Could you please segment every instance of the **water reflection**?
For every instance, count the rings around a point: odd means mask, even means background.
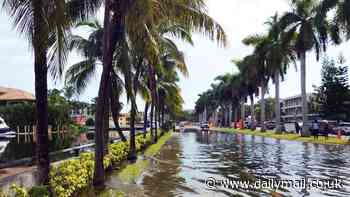
[[[350,174],[347,168],[350,163],[350,158],[349,147],[345,146],[328,146],[272,139],[255,136],[249,136],[219,133],[198,132],[200,133],[183,133],[174,138],[167,147],[163,149],[160,158],[170,164],[156,163],[153,169],[145,175],[143,179],[139,184],[142,192],[142,196],[231,196],[238,194],[252,196],[271,196],[272,191],[250,190],[252,191],[240,190],[232,190],[221,188],[214,190],[208,190],[205,185],[206,178],[211,177],[218,179],[222,179],[229,178],[238,180],[247,179],[258,177],[282,179],[300,179],[304,178],[327,179],[339,178],[344,180],[344,188],[339,190],[301,189],[290,189],[277,192],[287,196],[350,196]]]

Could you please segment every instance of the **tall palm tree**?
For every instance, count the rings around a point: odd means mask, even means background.
[[[267,91],[267,88],[270,77],[268,72],[267,57],[267,49],[269,44],[270,44],[268,39],[267,36],[257,35],[252,35],[254,36],[249,36],[243,40],[243,43],[249,46],[254,46],[254,53],[253,51],[254,62],[253,62],[258,72],[256,77],[257,81],[261,88],[261,99],[260,103],[261,107],[261,114],[260,119],[262,126],[261,131],[264,132],[266,131],[265,124],[264,125],[265,119],[265,95]]]
[[[67,14],[65,1],[61,0],[3,0],[3,7],[7,10],[13,21],[14,25],[20,33],[25,35],[33,49],[34,53],[35,90],[36,98],[37,141],[37,148],[36,152],[38,169],[39,173],[38,180],[40,184],[48,184],[49,178],[49,155],[48,126],[47,88],[47,75],[49,68],[54,79],[62,72],[67,56],[65,37],[70,26],[70,21]]]
[[[260,68],[259,73],[262,74],[260,80],[262,83],[262,92],[266,91],[265,87],[266,87],[270,77],[275,84],[275,107],[276,132],[281,132],[280,97],[280,77],[283,79],[289,64],[296,61],[294,60],[296,59],[294,49],[291,42],[291,38],[286,36],[294,36],[292,35],[284,34],[280,26],[279,19],[277,13],[265,23],[269,27],[267,35],[257,35],[251,36],[245,39],[244,42],[246,44],[255,46],[255,55],[258,59],[259,64],[261,65]],[[262,104],[261,111],[265,113],[264,111],[265,105]],[[261,103],[264,103],[264,99],[263,98]],[[262,115],[264,120],[263,113]]]
[[[221,27],[206,14],[205,5],[202,0],[171,0],[137,1],[120,0],[113,6],[112,0],[105,0],[105,5],[104,28],[105,26],[103,45],[103,67],[99,91],[99,95],[97,103],[96,118],[96,135],[95,166],[94,183],[96,186],[103,185],[104,181],[103,160],[102,148],[103,140],[102,134],[103,114],[107,112],[104,107],[106,102],[107,89],[110,79],[110,73],[112,68],[114,49],[126,32],[132,41],[131,35],[137,37],[144,42],[148,43],[147,51],[148,57],[157,57],[157,49],[155,40],[144,39],[144,30],[153,29],[150,25],[158,24],[163,20],[178,23],[197,31],[202,32],[209,36],[212,40],[216,40],[220,43],[226,43],[226,37]],[[150,61],[152,66],[157,66],[156,62]],[[133,9],[133,13],[128,11]],[[154,58],[148,58],[150,60]]]
[[[241,78],[242,76],[241,85],[246,88],[247,94],[251,102],[250,108],[251,114],[252,127],[250,128],[255,131],[255,118],[254,99],[254,95],[258,95],[259,93],[259,84],[260,86],[259,77],[259,71],[259,67],[256,60],[257,60],[255,56],[254,55],[250,55],[245,57],[242,61],[238,61],[236,64],[240,72]]]
[[[70,50],[77,50],[80,55],[85,58],[81,61],[76,63],[69,68],[66,73],[66,83],[73,87],[77,94],[84,92],[88,84],[92,81],[93,77],[97,75],[97,70],[101,63],[102,57],[102,46],[103,28],[99,22],[96,19],[92,21],[86,21],[77,23],[76,27],[89,27],[92,31],[92,32],[87,39],[78,35],[72,35],[70,39]],[[113,120],[117,131],[122,141],[126,141],[126,138],[120,128],[119,123],[118,117],[121,110],[121,106],[120,97],[123,92],[123,81],[118,74],[112,72],[111,74],[112,76],[110,90],[110,107],[112,114]],[[105,147],[107,147],[106,142]]]
[[[341,43],[344,36],[348,40],[350,37],[350,12],[349,8],[350,2],[349,0],[322,0],[318,9],[318,17],[322,19],[320,21],[327,19],[327,18],[330,12],[334,11],[331,15],[331,21],[328,28],[331,39],[335,44],[339,44]]]
[[[316,58],[318,61],[321,49],[326,50],[326,47],[328,35],[328,22],[324,17],[320,17],[318,11],[320,6],[319,1],[311,0],[292,0],[292,11],[287,12],[281,17],[280,22],[281,28],[285,31],[287,35],[296,35],[295,38],[292,36],[287,36],[288,39],[294,39],[294,47],[300,61],[301,81],[302,107],[302,111],[303,127],[301,132],[302,136],[310,136],[309,129],[307,125],[308,119],[308,107],[306,91],[306,55],[308,51],[314,49],[316,53]]]

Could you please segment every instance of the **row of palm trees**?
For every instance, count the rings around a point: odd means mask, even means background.
[[[254,96],[261,95],[261,122],[265,122],[265,95],[267,91],[268,84],[271,79],[275,86],[275,119],[277,127],[275,131],[280,132],[281,118],[280,111],[280,80],[283,80],[289,65],[293,64],[297,67],[297,60],[300,60],[300,72],[302,103],[302,119],[304,123],[308,121],[308,108],[306,94],[306,60],[307,54],[314,49],[317,61],[321,54],[325,52],[329,44],[339,45],[343,40],[348,40],[350,33],[350,0],[292,0],[290,10],[280,16],[276,14],[265,23],[268,27],[268,31],[264,34],[258,34],[249,36],[243,40],[244,44],[254,47],[253,53],[238,61],[233,61],[239,70],[239,74],[228,74],[218,77],[219,83],[212,85],[214,87],[201,95],[196,104],[196,112],[201,113],[205,110],[211,110],[213,116],[220,105],[223,112],[230,114],[223,117],[230,117],[234,111],[235,116],[235,121],[237,121],[239,105],[244,105],[248,96],[251,101],[251,110],[253,122],[255,118],[254,113]],[[301,136],[310,136],[307,124],[303,124]],[[242,110],[241,117],[245,117],[244,111],[245,107],[241,107]],[[231,107],[232,111],[228,110]]]
[[[37,130],[37,165],[39,174],[38,178],[40,184],[48,185],[49,179],[50,164],[48,142],[47,88],[48,74],[55,80],[59,80],[63,77],[69,53],[73,50],[77,51],[84,59],[68,68],[64,81],[78,93],[82,93],[100,66],[102,71],[97,100],[95,122],[95,156],[94,185],[99,187],[104,185],[105,173],[103,166],[103,157],[108,151],[108,115],[112,112],[117,127],[117,118],[121,108],[120,98],[124,90],[131,107],[131,122],[129,159],[136,159],[135,134],[135,117],[138,110],[136,101],[137,95],[145,100],[145,115],[150,109],[151,117],[151,123],[155,121],[164,122],[165,113],[172,114],[181,110],[182,99],[178,85],[179,78],[178,73],[187,74],[187,67],[182,53],[171,38],[179,39],[192,44],[191,33],[198,32],[221,45],[226,45],[226,36],[220,25],[207,15],[206,7],[203,0],[4,0],[3,7],[11,17],[17,30],[26,37],[33,50],[34,58]],[[78,26],[88,26],[92,31],[88,38],[72,34],[71,30]],[[93,19],[100,9],[104,10],[103,25]],[[153,141],[157,142],[157,125],[150,130]],[[123,140],[126,140],[122,132],[120,131]]]

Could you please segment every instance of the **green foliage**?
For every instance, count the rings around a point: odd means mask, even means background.
[[[26,189],[22,187],[18,186],[14,184],[12,186],[11,184],[10,190],[14,195],[14,197],[29,197],[29,195]]]
[[[53,191],[58,197],[68,197],[73,195],[90,185],[92,181],[94,170],[94,153],[83,153],[76,159],[68,160],[63,162],[56,166],[52,167],[50,174],[51,179],[50,184]],[[106,170],[109,166],[117,164],[122,161],[126,159],[128,154],[129,148],[129,142],[120,142],[109,145],[109,154],[104,157],[104,167]],[[136,136],[136,147],[139,152],[143,148],[151,140],[148,134],[146,139],[141,136]]]
[[[47,186],[34,186],[36,187],[32,187],[28,192],[29,196],[32,197],[49,197],[49,191]]]
[[[70,105],[68,101],[62,96],[61,97],[62,92],[60,90],[54,89],[49,91],[48,96],[48,109],[49,113],[48,115],[49,125],[52,125],[54,128],[58,126],[64,125],[68,125],[73,122],[72,121],[69,115],[70,109]]]
[[[325,119],[340,120],[350,120],[350,94],[348,82],[348,70],[346,65],[344,65],[345,61],[341,56],[339,60],[337,63],[333,59],[325,58],[322,65],[322,82],[320,87],[316,88],[315,101],[319,110],[321,114]]]
[[[95,124],[94,120],[92,118],[88,118],[86,121],[86,126],[94,126]]]
[[[5,121],[8,125],[9,127],[14,129],[18,126],[22,127],[26,125],[33,125],[35,121],[35,116],[32,114],[35,114],[35,107],[33,103],[17,103],[19,104],[14,104],[10,105],[0,106],[0,116],[5,119]]]
[[[0,197],[6,197],[5,193],[0,189]]]
[[[35,114],[35,103],[24,102],[22,103],[13,104],[2,106],[0,106],[0,116],[4,118],[6,122],[12,129],[16,129],[18,125],[21,127],[31,125],[35,125],[36,122],[34,114]],[[70,124],[72,122],[69,115],[70,106],[67,100],[62,96],[60,96],[60,91],[56,89],[49,91],[48,100],[48,121],[49,125],[52,125],[54,129],[58,126]]]
[[[171,121],[166,121],[162,126],[161,130],[162,129],[164,131],[168,131],[172,129],[173,127],[173,122]]]

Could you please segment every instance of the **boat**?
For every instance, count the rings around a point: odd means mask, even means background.
[[[4,152],[7,146],[10,142],[11,141],[0,141],[0,155]]]
[[[16,137],[15,134],[16,136],[16,132],[12,131],[11,130],[10,128],[6,123],[2,117],[0,117],[0,137],[3,138],[12,138]]]

